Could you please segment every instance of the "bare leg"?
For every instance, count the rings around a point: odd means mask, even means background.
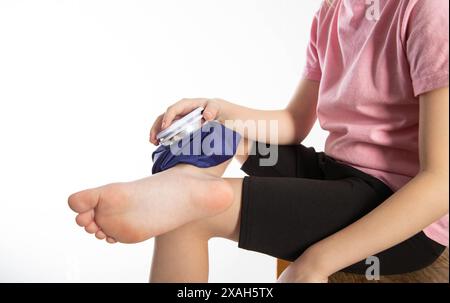
[[[159,236],[155,240],[155,246],[150,277],[150,282],[156,283],[173,282],[187,283],[204,282],[208,281],[209,266],[208,253],[208,243],[209,239],[216,237],[226,238],[234,241],[238,241],[239,235],[239,225],[241,201],[242,183],[242,179],[224,179],[231,187],[233,191],[233,201],[230,207],[225,211],[215,216],[198,220],[185,225],[175,230]],[[248,157],[248,152],[250,143],[246,140],[243,140],[239,147],[237,157],[239,162],[244,163]],[[225,170],[226,166],[221,166],[218,170],[214,171],[220,177]]]
[[[224,172],[229,162],[209,169],[201,169],[187,165],[180,165],[157,175],[133,182],[112,184],[76,193],[69,198],[69,206],[78,213],[76,220],[78,224],[101,240],[106,238],[108,242],[137,243],[159,235],[164,235],[157,238],[152,273],[152,281],[206,281],[208,274],[207,242],[212,237],[226,237],[237,240],[242,180],[225,180],[220,177]],[[244,139],[239,148],[238,160],[243,161],[247,158],[244,151],[248,144]]]
[[[156,237],[150,280],[153,283],[193,283],[208,282],[208,277],[209,266],[208,257],[208,243],[209,239],[216,237],[226,238],[234,241],[238,241],[239,235],[239,224],[242,186],[242,179],[225,179],[233,189],[234,195],[234,199],[232,205],[225,211],[216,216],[198,220],[163,235]]]

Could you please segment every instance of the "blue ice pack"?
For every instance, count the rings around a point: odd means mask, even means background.
[[[236,154],[241,138],[239,134],[216,121],[212,121],[205,124],[199,129],[180,140],[170,145],[166,146],[162,145],[153,153],[152,158],[154,163],[152,173],[155,174],[172,168],[178,164],[189,164],[201,168],[207,168],[217,166],[231,159]]]

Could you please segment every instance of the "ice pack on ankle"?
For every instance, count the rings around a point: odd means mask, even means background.
[[[153,153],[152,157],[154,164],[151,172],[154,174],[170,169],[179,164],[187,164],[202,168],[207,168],[217,166],[229,160],[236,154],[238,145],[241,139],[241,135],[234,131],[215,121],[211,121],[206,123],[196,130],[187,134],[182,138],[170,144],[163,144]]]

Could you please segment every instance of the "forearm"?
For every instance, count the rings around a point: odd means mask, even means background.
[[[227,121],[232,124],[235,130],[246,138],[252,141],[257,141],[265,143],[280,144],[286,144],[299,143],[296,128],[298,124],[288,109],[272,110],[262,110],[252,109],[225,101],[221,101],[221,111],[222,115],[218,118],[223,122]]]
[[[314,261],[319,270],[329,275],[340,270],[396,245],[413,236],[448,213],[449,202],[448,173],[439,175],[426,172],[422,172],[408,184],[375,210],[357,222],[341,231],[318,243],[309,249],[307,253]]]
[[[282,145],[297,144],[301,143],[308,135],[314,125],[317,118],[316,112],[319,87],[320,83],[308,80],[302,80],[299,85],[291,101],[285,109],[277,110],[260,110],[252,109],[225,101],[219,100],[220,104],[221,120],[239,121],[244,123],[236,123],[236,130],[242,135],[252,141]],[[248,132],[248,126],[253,124],[256,125],[256,132]],[[269,122],[276,122],[277,128]]]
[[[171,125],[173,121],[188,114],[199,107],[204,107],[203,115],[204,121],[218,120],[240,133],[243,137],[253,141],[278,145],[298,144],[306,138],[313,126],[316,120],[316,110],[320,82],[303,79],[300,83],[295,94],[286,109],[268,111],[252,109],[219,99],[207,99],[203,98],[187,99],[183,99],[168,107],[165,113],[159,116],[154,122],[150,132],[150,140],[153,144],[158,145],[157,134]]]

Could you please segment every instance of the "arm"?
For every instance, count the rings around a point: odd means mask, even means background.
[[[312,129],[317,118],[316,114],[319,86],[319,82],[308,80],[303,80],[300,84],[286,109],[274,111],[267,111],[251,109],[224,101],[221,105],[223,113],[220,118],[222,120],[233,120],[254,121],[263,120],[267,121],[274,120],[278,121],[279,128],[278,131],[278,144],[283,145],[298,144],[304,140]],[[253,141],[258,141],[258,138],[254,136],[244,136]],[[246,135],[244,129],[236,129],[240,133]],[[258,129],[258,132],[270,132],[270,130]],[[273,138],[272,135],[266,137],[263,133],[262,138]]]
[[[330,275],[340,270],[396,245],[413,236],[449,212],[449,127],[449,102],[448,87],[422,95],[420,99],[420,155],[421,171],[414,179],[375,210],[354,224],[311,247],[298,261],[308,265],[302,267],[312,269],[305,271],[320,275],[313,279],[325,279]]]
[[[238,120],[243,122],[254,121],[264,121],[268,122],[274,120],[278,121],[278,132],[274,134],[269,128],[258,128],[256,133],[249,133],[244,129],[243,125],[236,124],[236,131],[240,133],[249,140],[258,141],[258,138],[267,138],[268,144],[273,136],[277,136],[277,144],[285,145],[290,144],[297,144],[305,139],[312,128],[316,120],[316,112],[319,86],[319,82],[307,80],[302,80],[292,100],[286,109],[268,111],[252,109],[219,99],[184,99],[169,107],[165,113],[157,118],[152,128],[150,135],[150,140],[153,144],[157,144],[156,135],[163,129],[167,128],[176,118],[181,117],[187,114],[191,111],[199,107],[205,107],[204,116],[205,120],[235,121]],[[269,122],[264,125],[270,125]]]

